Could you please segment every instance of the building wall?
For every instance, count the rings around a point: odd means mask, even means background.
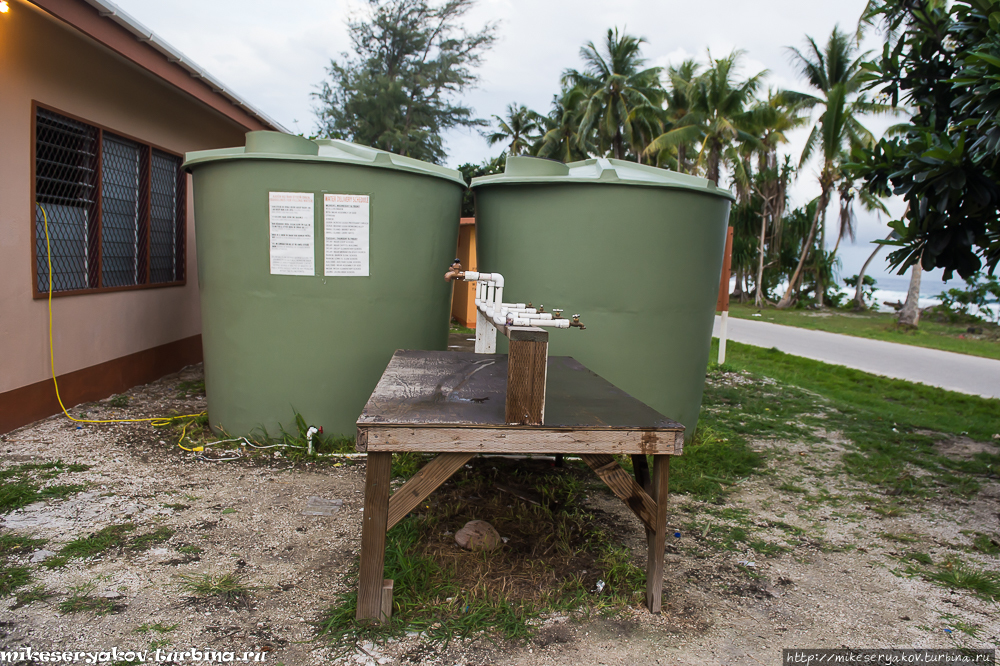
[[[475,328],[476,316],[474,283],[469,283],[462,281],[455,281],[452,302],[452,317],[466,327]],[[464,270],[476,271],[478,265],[476,259],[475,218],[461,218],[458,245],[456,256],[461,262]]]
[[[22,409],[27,395],[36,403],[52,404],[40,383],[50,378],[46,300],[32,298],[33,226],[32,145],[33,101],[97,125],[177,153],[243,144],[246,128],[174,88],[26,2],[13,2],[9,13],[0,15],[0,228],[0,433],[29,421],[9,413],[15,403]],[[182,286],[57,297],[53,298],[55,370],[59,376],[74,373],[82,390],[62,396],[67,403],[94,399],[99,378],[79,373],[91,367],[107,374],[109,362],[134,366],[154,360],[146,374],[171,370],[170,353],[181,363],[199,355],[200,318],[191,186],[188,182],[186,284]],[[144,379],[133,372],[118,373],[123,378],[96,391],[122,390],[121,384]]]

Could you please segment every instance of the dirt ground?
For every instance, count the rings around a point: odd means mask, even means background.
[[[203,649],[266,653],[266,662],[293,665],[326,663],[519,664],[777,664],[783,648],[854,647],[995,647],[1000,638],[999,604],[906,574],[906,553],[917,548],[939,562],[954,553],[985,571],[1000,571],[998,556],[972,551],[974,535],[1000,536],[1000,483],[992,478],[972,501],[942,494],[899,516],[878,508],[889,500],[870,489],[871,501],[857,505],[809,500],[778,488],[786,478],[806,487],[819,483],[843,496],[865,490],[835,472],[843,448],[834,436],[818,443],[760,441],[768,451],[768,470],[742,484],[720,505],[705,505],[680,494],[672,497],[668,521],[681,534],[668,545],[663,614],[654,617],[638,607],[607,617],[546,617],[532,642],[520,645],[480,638],[443,647],[426,644],[417,634],[382,645],[363,644],[347,656],[337,654],[315,637],[315,624],[345,585],[345,575],[359,551],[364,464],[292,464],[285,460],[206,462],[178,449],[166,434],[145,424],[78,425],[59,415],[0,437],[0,468],[58,460],[89,465],[89,470],[62,474],[55,482],[86,484],[86,490],[63,499],[37,502],[0,516],[5,533],[49,540],[42,548],[56,553],[64,543],[114,524],[134,523],[131,538],[169,527],[173,535],[145,551],[119,548],[47,569],[37,550],[13,556],[8,563],[30,566],[34,586],[43,586],[54,595],[16,608],[13,594],[0,600],[0,645],[7,649],[106,651]],[[96,419],[204,409],[204,397],[178,397],[178,383],[200,378],[200,368],[195,367],[129,392],[132,406],[118,409],[106,401],[72,409]],[[233,573],[253,588],[243,603],[212,603],[183,588],[184,575]],[[633,526],[635,561],[645,561],[644,541],[639,522],[610,494],[594,491],[587,501]],[[111,613],[63,612],[58,606],[76,593],[112,601]],[[760,541],[755,550],[738,538],[721,547],[715,536],[738,527]],[[997,449],[991,444],[956,440],[942,443],[956,452]],[[760,542],[776,546],[770,558],[760,554]]]

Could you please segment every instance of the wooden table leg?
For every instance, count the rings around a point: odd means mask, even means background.
[[[367,462],[361,550],[360,557],[359,589],[356,619],[361,620],[369,619],[381,621],[383,616],[384,557],[391,474],[391,453],[368,452]]]
[[[667,528],[666,521],[666,515],[668,496],[669,462],[670,455],[654,455],[652,487],[653,493],[652,497],[656,505],[655,530],[647,534],[647,582],[646,599],[647,607],[651,613],[660,613],[662,597],[664,552]]]

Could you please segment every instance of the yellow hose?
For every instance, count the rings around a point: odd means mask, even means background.
[[[170,425],[177,419],[191,418],[192,420],[184,424],[178,446],[187,451],[202,451],[203,447],[186,448],[181,444],[186,434],[187,427],[192,424],[193,420],[208,413],[206,412],[168,417],[160,417],[129,419],[113,419],[101,420],[79,419],[71,416],[62,402],[56,377],[54,358],[52,303],[53,286],[51,246],[48,225],[47,214],[43,206],[36,202],[43,215],[45,237],[46,241],[48,274],[48,297],[47,301],[48,309],[48,333],[51,371],[56,397],[62,411],[66,417],[72,421],[80,423],[116,423],[149,422],[155,428],[165,427]]]

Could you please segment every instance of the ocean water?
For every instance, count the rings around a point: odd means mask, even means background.
[[[909,286],[909,274],[903,276],[893,275],[874,276],[876,283],[874,293],[878,311],[883,312],[894,312],[894,308],[884,303],[905,302]],[[964,280],[956,276],[948,282],[942,280],[938,271],[922,275],[920,291],[918,302],[919,307],[924,308],[939,304],[941,300],[938,296],[943,292],[955,288],[964,288],[965,284]],[[986,318],[996,321],[1000,310],[997,305],[992,305],[987,313],[982,313]],[[853,299],[855,291],[853,287],[846,287],[841,283],[839,290],[849,299]],[[787,287],[787,282],[775,288],[775,294],[780,297]],[[731,282],[731,288],[735,288],[735,277]]]

